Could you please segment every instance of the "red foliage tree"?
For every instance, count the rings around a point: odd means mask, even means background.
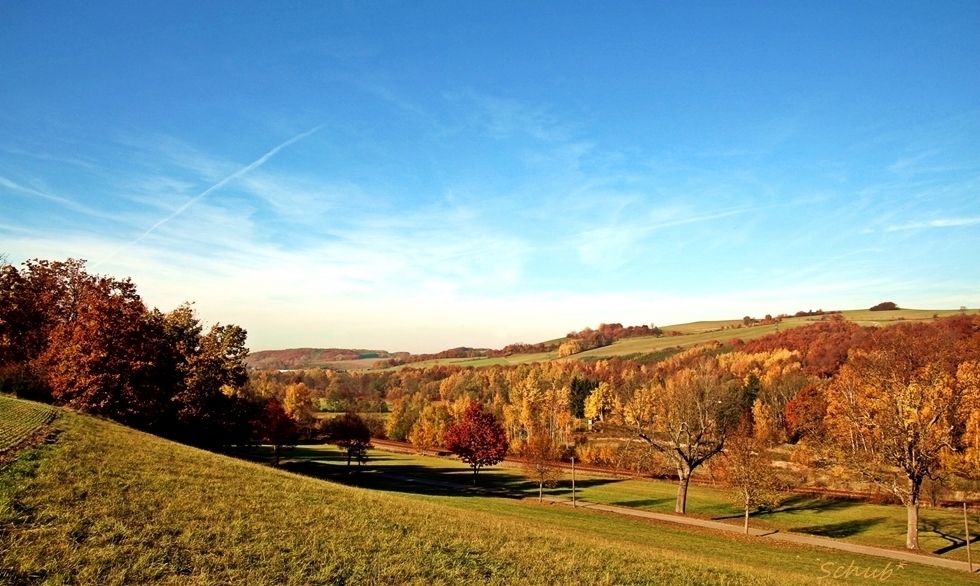
[[[796,350],[803,359],[804,373],[822,377],[829,377],[836,373],[846,360],[848,351],[866,338],[868,330],[837,316],[833,316],[813,324],[781,331],[747,342],[740,350],[747,353],[764,352],[780,349]]]
[[[169,407],[168,389],[162,387],[164,366],[158,359],[163,332],[145,319],[146,309],[131,282],[84,275],[65,301],[71,303],[71,308],[65,307],[62,320],[51,329],[47,346],[37,360],[46,375],[54,399],[80,410],[97,414],[146,429],[152,429],[155,423],[164,419]]]
[[[805,437],[821,437],[824,431],[824,421],[827,411],[827,402],[823,391],[815,386],[806,386],[786,405],[784,412],[787,429],[791,436],[791,440],[795,442]]]
[[[298,429],[295,422],[285,411],[281,403],[276,398],[271,398],[266,401],[264,409],[254,425],[259,441],[271,445],[274,453],[275,465],[279,465],[281,451],[284,446],[295,445],[298,438]]]
[[[476,484],[478,472],[484,466],[497,464],[504,459],[508,449],[508,443],[505,431],[494,415],[484,410],[483,403],[472,401],[466,410],[462,421],[449,428],[445,433],[443,439],[445,447],[472,467],[474,472],[474,485]]]

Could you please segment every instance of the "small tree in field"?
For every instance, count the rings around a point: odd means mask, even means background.
[[[281,451],[284,446],[291,446],[296,444],[298,437],[298,430],[295,421],[286,412],[278,399],[270,398],[266,402],[257,426],[260,441],[268,444],[273,447],[276,467],[280,461]]]
[[[497,464],[504,459],[508,448],[508,443],[505,431],[494,415],[484,410],[483,404],[479,402],[472,402],[465,411],[462,421],[450,427],[444,434],[443,441],[446,448],[472,467],[474,474],[473,482],[476,486],[478,471],[484,466]]]
[[[539,503],[543,501],[543,486],[553,487],[562,475],[562,468],[559,462],[560,454],[551,436],[542,432],[534,435],[527,441],[522,455],[524,460],[522,466],[523,474],[533,480],[539,486]]]
[[[347,468],[349,474],[351,461],[355,458],[359,465],[367,460],[367,450],[370,446],[370,430],[361,417],[352,412],[348,412],[340,417],[330,421],[326,426],[328,441],[346,451],[347,455]]]
[[[738,506],[744,507],[744,533],[749,534],[749,516],[752,509],[777,507],[780,501],[782,488],[780,480],[776,474],[763,442],[759,440],[754,432],[751,418],[747,414],[741,420],[738,426],[726,443],[724,454],[724,470],[726,481],[734,501]]]

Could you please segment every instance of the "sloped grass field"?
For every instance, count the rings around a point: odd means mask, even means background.
[[[0,584],[666,584],[721,584],[732,585],[821,583],[821,564],[855,564],[883,569],[885,561],[804,548],[772,545],[700,531],[681,530],[648,522],[509,499],[458,495],[431,496],[348,487],[190,448],[93,418],[64,412],[54,422],[62,431],[56,443],[36,446],[0,469]],[[970,583],[962,573],[909,566],[894,573],[892,583],[937,584]]]
[[[55,418],[56,410],[48,406],[10,397],[0,396],[0,455],[13,449],[39,432]]]
[[[621,542],[577,534],[552,524],[473,509],[461,510],[442,504],[332,484],[185,447],[96,419],[68,414],[57,420],[63,431],[57,443],[29,451],[2,472],[3,500],[0,517],[0,583],[85,584],[405,584],[550,583],[775,584],[778,580],[733,567],[706,567],[687,557],[645,548],[626,548]]]

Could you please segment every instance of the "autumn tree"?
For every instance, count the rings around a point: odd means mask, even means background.
[[[171,347],[176,351],[176,370],[179,375],[172,398],[177,424],[177,436],[184,441],[196,445],[212,448],[234,442],[229,432],[240,423],[230,415],[240,410],[236,403],[250,400],[246,392],[248,377],[246,362],[249,350],[245,345],[247,334],[240,326],[215,324],[206,333],[191,304],[185,303],[162,317],[163,326]]]
[[[108,417],[129,425],[150,429],[165,418],[169,410],[170,389],[160,386],[166,379],[160,368],[159,355],[162,336],[160,329],[146,319],[146,309],[131,282],[76,273],[81,267],[71,266],[63,279],[71,282],[70,290],[51,310],[61,315],[53,324],[48,335],[47,345],[36,360],[45,373],[53,397],[56,401],[80,410]]]
[[[692,368],[684,368],[668,377],[665,383],[652,382],[653,387],[644,392],[653,405],[648,408],[646,418],[638,426],[638,436],[669,457],[674,463],[678,476],[678,490],[675,511],[682,514],[686,512],[686,503],[689,484],[694,471],[722,452],[729,432],[740,416],[741,399],[738,385],[725,379],[716,362],[705,357]]]
[[[470,465],[474,473],[474,485],[476,484],[478,472],[483,466],[494,465],[503,460],[508,450],[508,441],[505,431],[495,416],[484,409],[483,403],[474,401],[470,404],[461,421],[450,427],[444,434],[443,441],[446,448],[455,454],[464,462]]]
[[[854,350],[828,389],[828,424],[836,441],[855,469],[898,497],[907,508],[907,549],[918,549],[918,518],[921,488],[925,478],[934,476],[941,470],[943,454],[957,448],[957,430],[964,429],[963,412],[960,408],[961,393],[957,389],[957,369],[951,341],[928,324],[894,326],[874,332],[869,349]]]
[[[607,414],[611,412],[615,403],[612,388],[607,382],[601,382],[588,396],[585,401],[584,407],[585,417],[595,420],[604,421]]]
[[[824,422],[827,411],[827,401],[823,391],[818,385],[810,385],[800,390],[797,394],[786,406],[784,410],[784,416],[791,441],[796,442],[806,438],[822,439],[824,432]]]
[[[394,402],[391,413],[386,422],[386,436],[396,441],[405,441],[413,427],[416,423],[423,409],[429,402],[417,391],[410,396],[402,396]]]
[[[723,469],[726,483],[736,504],[744,509],[744,533],[749,534],[749,518],[751,510],[762,508],[775,508],[780,503],[783,487],[768,455],[765,443],[753,429],[752,418],[746,413],[728,439],[724,450]]]
[[[958,366],[956,376],[957,384],[961,393],[961,401],[958,407],[957,420],[961,425],[957,439],[957,449],[951,459],[954,466],[962,475],[969,478],[980,479],[980,360],[971,360],[962,363]]]
[[[29,279],[3,257],[0,261],[0,392],[11,393],[24,398],[41,401],[51,401],[50,390],[34,361],[43,349],[48,332],[42,330],[43,315],[39,307]]]
[[[265,401],[265,406],[256,422],[255,427],[259,441],[272,446],[275,460],[275,466],[279,465],[281,453],[283,447],[295,445],[298,438],[298,431],[294,420],[287,414],[278,400],[274,398],[270,398]]]
[[[296,422],[301,434],[307,437],[311,434],[314,422],[314,409],[312,395],[310,389],[304,382],[300,381],[288,385],[285,390],[283,405],[286,411]]]
[[[359,465],[366,460],[367,450],[370,446],[370,430],[361,417],[352,412],[346,412],[341,416],[328,421],[324,428],[328,442],[336,445],[346,452],[348,474],[350,470],[351,459],[356,459]]]
[[[452,417],[445,405],[432,403],[423,408],[418,420],[409,432],[408,439],[423,456],[429,450],[439,445],[446,430],[452,423]]]
[[[529,478],[539,486],[539,503],[543,501],[543,488],[546,486],[553,487],[562,476],[562,467],[560,463],[560,450],[549,433],[540,432],[532,435],[525,444],[522,453],[522,470],[525,476]]]

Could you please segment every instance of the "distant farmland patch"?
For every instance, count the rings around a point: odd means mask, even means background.
[[[341,370],[351,370],[372,368],[378,360],[395,358],[406,353],[392,353],[382,350],[378,350],[323,348],[295,348],[291,349],[258,351],[250,354],[247,360],[247,364],[250,369],[263,370],[295,370],[320,367]]]

